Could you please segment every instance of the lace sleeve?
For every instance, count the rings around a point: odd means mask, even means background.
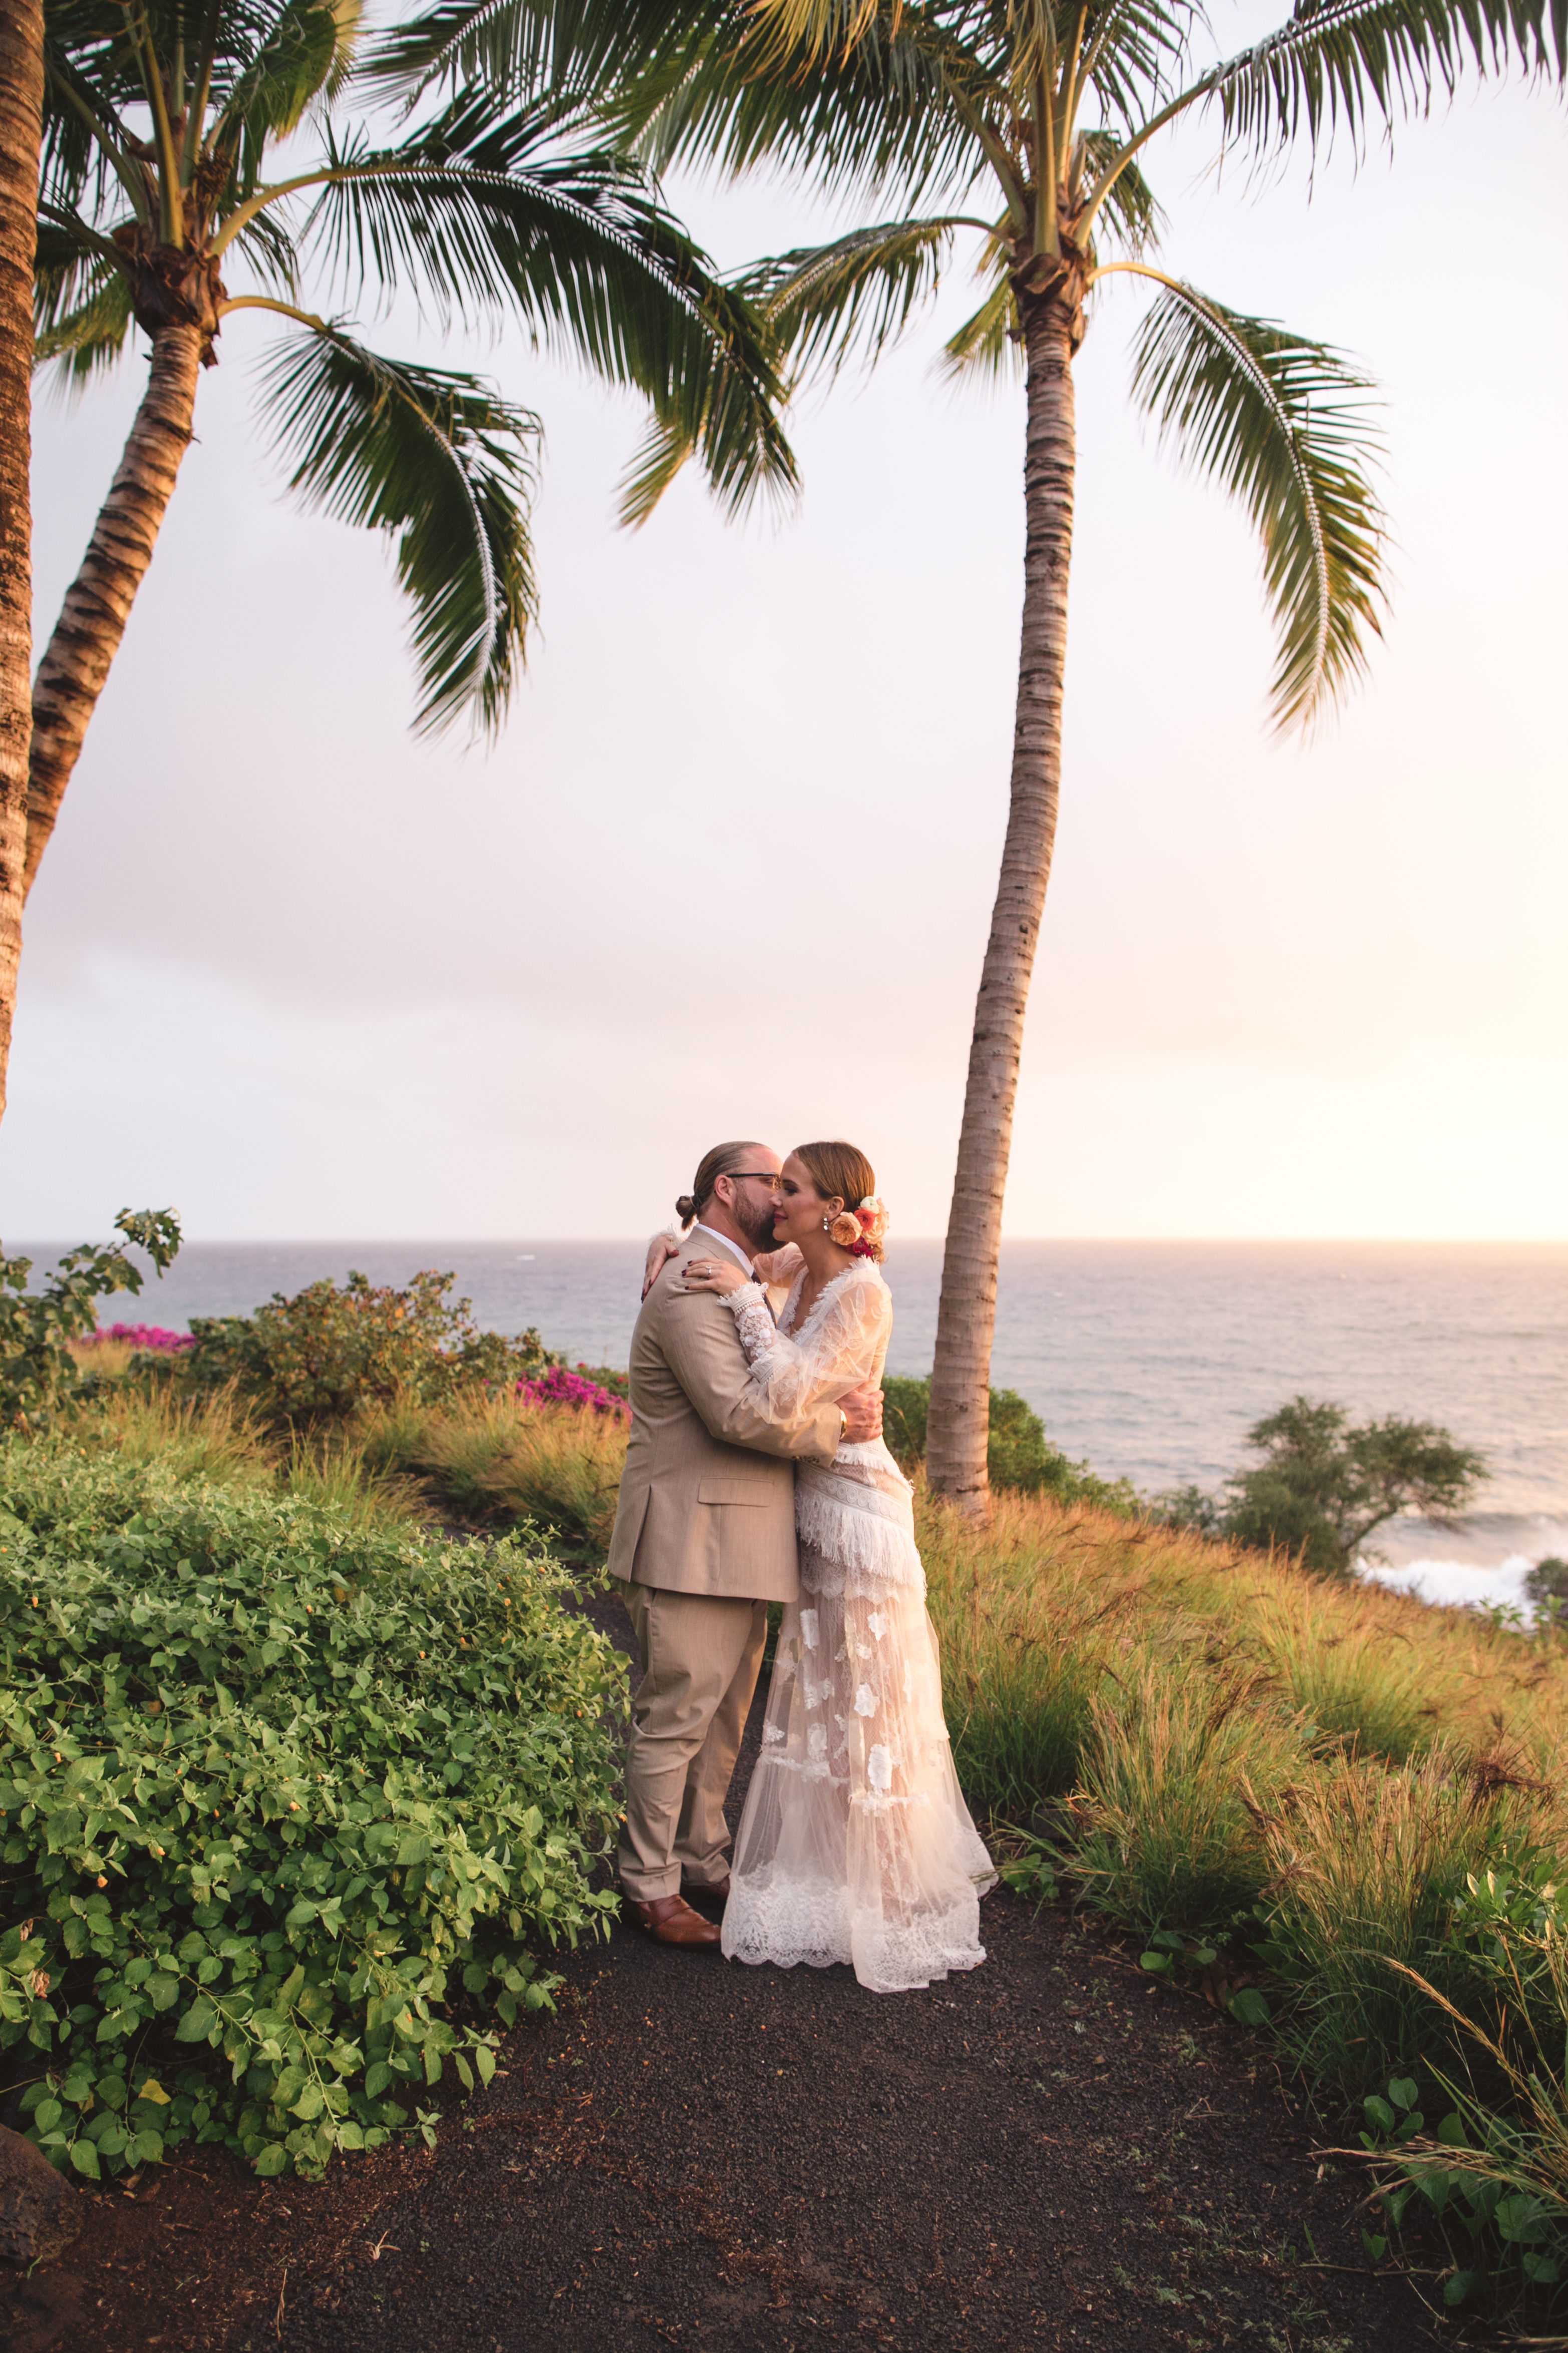
[[[841,1278],[798,1337],[784,1335],[773,1324],[758,1286],[749,1285],[728,1296],[752,1369],[748,1390],[758,1410],[769,1421],[788,1422],[822,1402],[832,1402],[861,1385],[870,1375],[890,1312],[890,1300],[883,1283],[856,1268]]]
[[[760,1283],[769,1287],[790,1285],[805,1263],[797,1246],[792,1242],[774,1251],[758,1254],[752,1261]]]

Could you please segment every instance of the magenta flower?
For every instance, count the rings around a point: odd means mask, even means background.
[[[516,1396],[535,1404],[563,1404],[599,1413],[629,1418],[629,1409],[625,1402],[595,1383],[558,1366],[540,1375],[521,1379],[516,1385]]]
[[[195,1345],[193,1335],[143,1324],[134,1324],[117,1323],[106,1329],[101,1328],[87,1337],[86,1345],[100,1342],[124,1343],[137,1348],[167,1351],[184,1351]]]

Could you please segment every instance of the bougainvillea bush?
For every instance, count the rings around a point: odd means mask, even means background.
[[[607,1389],[584,1367],[574,1371],[557,1364],[539,1375],[517,1381],[514,1394],[525,1403],[572,1406],[601,1414],[615,1415],[630,1420],[629,1401]]]
[[[363,1273],[351,1272],[344,1286],[319,1281],[289,1298],[279,1293],[247,1317],[192,1318],[195,1345],[179,1365],[178,1378],[196,1393],[230,1385],[270,1424],[309,1430],[346,1420],[363,1409],[401,1399],[425,1406],[439,1404],[463,1392],[535,1377],[559,1362],[531,1328],[511,1339],[475,1325],[468,1299],[450,1299],[454,1275],[426,1270],[402,1289],[372,1285]]]
[[[100,1326],[79,1344],[87,1346],[105,1343],[128,1345],[135,1349],[174,1354],[195,1346],[194,1335],[143,1323],[132,1324],[118,1322],[107,1327]]]
[[[614,1825],[615,1719],[624,1700],[624,1663],[602,1636],[558,1605],[563,1572],[515,1537],[480,1547],[357,1527],[321,1504],[192,1481],[51,1440],[0,1439],[0,2043],[5,2084],[23,2086],[29,2132],[55,2160],[91,2178],[141,2164],[193,2137],[241,2151],[261,2174],[321,2171],[333,2150],[374,2147],[399,2129],[432,2128],[431,2103],[447,2061],[466,2085],[493,2071],[493,2015],[507,2023],[550,1998],[542,1947],[598,1930],[611,1899],[588,1883]]]

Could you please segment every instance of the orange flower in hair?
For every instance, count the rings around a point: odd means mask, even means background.
[[[846,1209],[836,1217],[829,1229],[829,1238],[841,1247],[850,1248],[862,1240],[862,1228],[859,1219],[855,1213]]]

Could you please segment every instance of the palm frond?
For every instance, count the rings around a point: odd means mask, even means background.
[[[421,695],[416,727],[431,733],[467,714],[493,735],[522,670],[527,631],[537,609],[528,525],[539,425],[531,413],[504,401],[475,376],[399,363],[370,352],[334,325],[325,323],[287,339],[263,373],[264,408],[292,470],[288,487],[308,506],[351,523],[396,535],[397,576],[414,608],[412,638]]]
[[[769,334],[741,290],[727,287],[624,158],[598,149],[560,155],[522,169],[492,168],[516,151],[503,126],[477,127],[465,153],[448,119],[438,135],[390,151],[334,153],[341,175],[322,193],[303,234],[321,243],[344,277],[411,286],[443,319],[487,308],[524,319],[541,343],[584,361],[600,375],[641,390],[660,419],[681,420],[715,491],[733,509],[763,491],[793,491],[796,469],[777,417],[784,396]]]
[[[994,384],[1023,375],[1023,357],[1016,301],[1009,280],[1002,274],[977,311],[947,340],[939,369],[946,379],[965,384],[988,381]]]
[[[711,20],[715,10],[700,0],[439,0],[437,5],[386,28],[367,47],[355,73],[361,88],[411,101],[431,87],[450,85],[458,90],[482,88],[510,100],[553,90],[600,91],[636,60],[647,60],[704,13]]]
[[[867,195],[895,186],[910,210],[942,192],[940,201],[957,201],[988,167],[981,123],[1010,115],[1005,54],[993,40],[985,50],[963,37],[993,12],[936,5],[895,7],[884,0],[847,54],[837,48],[765,68],[765,22],[747,5],[715,11],[685,39],[672,39],[606,103],[610,121],[659,172],[681,162],[706,164],[735,176],[773,161],[812,175],[827,193]]]
[[[682,469],[695,453],[696,438],[679,417],[656,416],[619,486],[616,502],[617,520],[626,528],[638,529],[647,521]]]
[[[1367,391],[1370,383],[1325,345],[1226,309],[1175,281],[1165,280],[1135,339],[1133,392],[1140,406],[1195,467],[1214,477],[1245,507],[1262,539],[1265,589],[1280,643],[1271,697],[1276,725],[1309,724],[1366,668],[1366,632],[1380,632],[1380,609],[1386,606],[1384,519],[1368,474],[1379,445],[1367,422],[1365,405],[1346,396]]]
[[[245,253],[263,282],[279,294],[291,298],[298,290],[300,264],[294,239],[272,212],[262,212],[252,216],[238,233],[236,243]]]
[[[1286,24],[1208,77],[1227,141],[1260,150],[1283,146],[1303,137],[1313,146],[1340,128],[1360,144],[1373,115],[1391,126],[1397,116],[1423,114],[1436,95],[1451,96],[1467,69],[1484,77],[1516,67],[1562,79],[1568,67],[1568,0],[1300,0]]]
[[[340,76],[357,26],[357,10],[339,5],[339,0],[288,0],[259,48],[229,90],[212,136],[214,145],[232,145],[237,151],[235,186],[240,196],[248,195],[259,182],[268,147],[295,130],[311,105]]]
[[[867,227],[816,248],[799,248],[752,266],[739,282],[769,327],[796,376],[817,371],[832,378],[856,354],[872,363],[902,334],[915,308],[936,290],[951,246],[955,225],[949,219],[896,221]]]
[[[121,267],[100,253],[82,250],[75,240],[46,227],[40,229],[36,277],[35,366],[53,366],[57,384],[70,396],[83,391],[96,379],[110,372],[123,353],[132,325],[130,283]]]
[[[1165,216],[1136,159],[1128,163],[1112,184],[1097,217],[1096,229],[1114,249],[1134,258],[1158,246]],[[1100,129],[1083,134],[1080,139],[1080,176],[1092,185],[1119,153],[1120,142],[1110,132]]]

